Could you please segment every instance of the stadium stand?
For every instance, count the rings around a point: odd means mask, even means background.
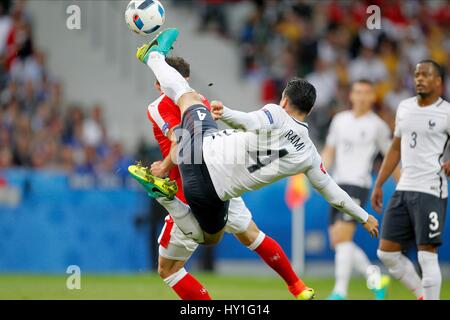
[[[76,105],[72,105],[64,99],[63,85],[46,65],[46,56],[35,42],[32,29],[33,21],[28,13],[25,1],[1,1],[0,7],[0,168],[17,167],[55,169],[84,174],[92,174],[124,172],[131,160],[124,152],[121,144],[109,138],[103,118],[102,106],[96,105],[86,108]]]

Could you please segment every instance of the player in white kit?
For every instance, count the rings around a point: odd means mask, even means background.
[[[393,276],[405,284],[419,299],[432,300],[440,298],[440,289],[442,280],[437,251],[442,242],[448,194],[447,185],[447,177],[450,173],[450,162],[443,162],[443,156],[446,149],[450,133],[450,104],[441,98],[443,83],[443,73],[439,65],[431,60],[424,60],[417,64],[414,75],[417,96],[401,101],[397,111],[394,138],[389,150],[385,157],[372,194],[372,206],[380,213],[382,209],[382,186],[401,160],[402,168],[401,176],[395,192],[388,205],[383,220],[378,256]],[[418,247],[418,260],[422,270],[422,279],[417,273],[411,261],[401,252],[412,243]]]
[[[388,150],[391,140],[391,131],[388,126],[372,109],[376,99],[374,84],[368,80],[361,79],[352,84],[349,98],[353,108],[339,113],[332,120],[324,148],[322,152],[322,157],[325,167],[330,170],[333,166],[332,176],[338,185],[349,194],[358,205],[364,206],[368,199],[369,191],[372,185],[372,168],[375,157],[380,152],[384,155]],[[367,272],[370,266],[370,262],[367,256],[361,248],[352,241],[356,230],[356,221],[350,216],[337,210],[332,207],[330,211],[330,222],[329,233],[331,244],[335,251],[335,286],[328,300],[346,300],[348,287],[353,267],[363,275],[368,276]],[[384,299],[389,278],[384,276],[378,288],[373,288],[376,300]]]
[[[138,49],[137,57],[151,68],[159,82],[164,93],[180,107],[182,115],[181,133],[177,133],[179,146],[178,161],[188,206],[172,198],[169,192],[165,192],[163,184],[151,183],[167,197],[166,201],[159,201],[171,212],[175,222],[184,233],[200,243],[215,244],[221,239],[227,219],[229,200],[242,194],[247,191],[255,190],[288,176],[303,173],[309,178],[314,188],[324,196],[331,204],[359,221],[372,236],[378,236],[378,221],[360,207],[332,180],[323,167],[320,156],[308,135],[308,125],[303,122],[312,109],[316,96],[314,87],[303,79],[292,79],[284,92],[280,105],[270,104],[258,111],[247,113],[231,110],[217,102],[211,104],[216,119],[220,118],[237,130],[219,130],[211,114],[204,105],[200,95],[194,91],[180,74],[166,63],[165,58],[179,34],[176,29],[170,29],[163,32],[152,42]],[[149,182],[155,182],[152,176],[148,178]]]

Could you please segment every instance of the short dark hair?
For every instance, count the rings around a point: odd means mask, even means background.
[[[189,78],[190,76],[190,67],[189,63],[184,60],[183,58],[179,57],[167,57],[166,60],[167,64],[174,68],[175,69],[185,78]]]
[[[445,73],[444,70],[441,65],[436,62],[436,61],[429,59],[423,59],[425,60],[421,60],[418,64],[422,64],[426,63],[427,64],[431,64],[440,78],[441,78],[441,81],[444,82]]]
[[[365,84],[369,85],[373,87],[374,85],[373,81],[370,80],[365,78],[364,78],[356,80],[352,83],[352,87],[355,84]]]
[[[304,113],[309,114],[313,107],[316,100],[316,90],[314,86],[306,80],[301,78],[296,77],[290,80],[287,85],[284,91],[284,95],[289,99],[290,104],[297,108],[300,112]]]

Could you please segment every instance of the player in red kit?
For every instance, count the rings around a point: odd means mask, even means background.
[[[294,272],[286,254],[277,242],[260,231],[252,219],[252,215],[241,198],[235,198],[230,201],[226,231],[234,235],[240,242],[251,250],[256,252],[265,262],[269,266],[283,278],[293,296],[300,300],[308,300],[314,297],[313,293]],[[165,218],[165,224],[159,240],[159,251],[158,272],[164,280],[178,295],[182,300],[198,300],[211,299],[207,290],[190,274],[185,270],[184,265],[198,246],[197,242],[186,236],[173,221],[170,214]],[[153,175],[162,178],[168,177],[172,180],[177,182],[178,190],[176,196],[185,203],[187,203],[183,192],[180,172],[174,162],[176,151],[176,140],[173,131],[181,122],[181,115],[179,107],[168,97],[162,94],[158,99],[149,105],[147,112],[149,118],[152,123],[155,137],[159,145],[164,159],[153,163],[150,168]],[[187,79],[190,75],[190,67],[186,61],[178,57],[167,58],[167,63],[177,70],[182,75]],[[208,101],[203,97],[206,108],[210,108]],[[156,82],[155,87],[161,92],[160,85]]]

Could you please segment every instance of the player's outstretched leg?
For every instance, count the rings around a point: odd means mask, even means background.
[[[212,300],[206,288],[191,274],[184,268],[185,261],[169,259],[160,255],[158,261],[158,273],[165,283],[183,300]]]
[[[211,300],[211,298],[207,291],[201,283],[193,276],[189,273],[183,268],[169,277],[163,279],[165,283],[171,287],[182,300]]]
[[[153,40],[146,44],[138,48],[136,55],[137,58],[144,63],[147,64],[150,51],[151,52],[158,52],[165,56],[167,56],[169,52],[173,49],[173,45],[177,39],[179,34],[178,29],[174,28],[170,28],[159,33]]]
[[[300,278],[296,275],[286,254],[278,242],[266,235],[257,227],[252,219],[246,231],[235,235],[238,240],[252,251],[258,254],[263,261],[283,278],[288,287],[289,290],[294,297],[299,300],[310,300],[314,299],[315,295],[314,289],[307,287]]]
[[[138,48],[136,56],[139,60],[151,68],[161,86],[162,91],[180,107],[182,113],[191,106],[199,104],[203,105],[203,101],[200,95],[193,90],[189,85],[186,79],[176,70],[166,63],[165,58],[170,51],[179,34],[178,29],[167,29],[159,34],[154,40]]]
[[[130,166],[128,169],[133,178],[135,178],[145,189],[148,193],[149,196],[154,198],[169,212],[170,212],[173,219],[182,232],[188,237],[201,244],[205,242],[205,235],[198,222],[192,213],[190,207],[177,198],[175,196],[178,190],[176,182],[168,179],[162,179],[152,175],[149,169],[139,164]]]

